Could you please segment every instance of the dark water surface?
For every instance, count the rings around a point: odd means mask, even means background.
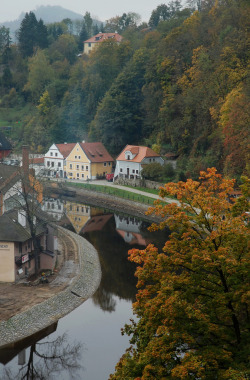
[[[105,380],[109,378],[109,374],[114,372],[115,366],[124,352],[129,346],[129,337],[121,335],[121,328],[133,318],[132,309],[132,303],[135,299],[136,291],[135,265],[127,260],[127,251],[134,247],[142,249],[151,242],[161,247],[167,239],[167,232],[157,233],[149,233],[147,229],[149,224],[133,217],[116,214],[81,204],[49,199],[44,209],[52,212],[60,224],[78,233],[92,243],[98,252],[102,270],[102,277],[100,286],[94,296],[72,312],[48,328],[19,345],[0,352],[0,380],[39,379],[52,379],[69,380],[73,379],[82,380]]]

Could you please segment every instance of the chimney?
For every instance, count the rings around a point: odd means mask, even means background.
[[[29,147],[27,145],[23,145],[22,148],[22,167],[24,175],[28,175],[29,173]]]

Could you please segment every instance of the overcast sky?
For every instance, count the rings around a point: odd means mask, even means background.
[[[0,8],[0,22],[11,21],[17,19],[22,12],[28,12],[37,8],[37,6],[44,5],[59,5],[70,10],[84,15],[86,11],[90,12],[92,17],[97,18],[102,21],[104,21],[114,16],[129,12],[135,12],[140,14],[142,18],[142,21],[148,21],[150,17],[152,10],[162,3],[166,3],[169,1],[155,0],[93,0],[89,1],[77,0],[0,0],[1,3]]]

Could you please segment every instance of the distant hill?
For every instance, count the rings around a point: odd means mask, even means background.
[[[60,6],[52,6],[46,5],[48,6],[39,6],[34,10],[30,10],[35,13],[37,20],[42,19],[45,24],[62,21],[64,19],[69,18],[72,20],[82,20],[85,13],[81,14],[72,11],[64,8]],[[15,40],[15,32],[19,29],[21,22],[25,15],[24,11],[20,15],[18,19],[16,20],[0,23],[0,26],[4,26],[10,29],[10,32],[13,43]],[[100,21],[96,20],[93,20],[94,24],[100,24]]]

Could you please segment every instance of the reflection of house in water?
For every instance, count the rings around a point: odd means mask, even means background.
[[[59,199],[49,198],[45,198],[43,204],[42,209],[50,215],[56,220],[58,221],[61,220],[64,214],[64,205],[63,201]]]
[[[127,216],[115,215],[116,228],[117,232],[121,235],[125,242],[132,245],[136,244],[140,245],[145,246],[148,244],[145,239],[144,239],[140,233],[140,228],[142,224],[142,221],[140,221],[136,218],[135,217]]]
[[[65,208],[65,212],[67,216],[74,228],[78,235],[91,216],[91,210],[90,206],[79,203],[66,201]]]
[[[112,218],[113,214],[101,214],[103,215],[98,215],[91,217],[82,229],[81,232],[82,234],[95,231],[101,231],[109,220]]]

